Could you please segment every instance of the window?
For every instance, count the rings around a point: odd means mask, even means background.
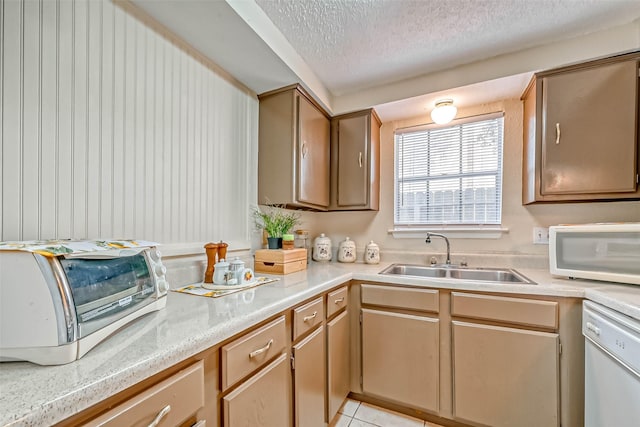
[[[454,125],[429,125],[396,130],[395,136],[395,186],[394,221],[396,227],[418,227],[428,225],[499,225],[501,221],[503,122],[503,113],[495,113],[456,121]]]

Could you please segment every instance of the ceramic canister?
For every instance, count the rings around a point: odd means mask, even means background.
[[[356,258],[356,245],[354,241],[350,240],[347,236],[346,239],[340,243],[338,251],[338,261],[341,262],[348,263],[355,262]]]
[[[366,246],[365,251],[365,263],[370,264],[378,264],[380,261],[380,250],[378,245],[371,240]]]
[[[332,257],[331,246],[331,242],[330,238],[323,233],[314,239],[313,254],[313,261],[330,261]]]
[[[231,262],[230,263],[229,270],[233,275],[236,280],[236,284],[241,284],[243,272],[245,268],[245,264],[239,257],[235,257],[235,259]]]
[[[215,268],[213,280],[214,284],[219,285],[224,285],[228,284],[227,280],[229,276],[229,263],[222,259],[217,263],[215,264]]]

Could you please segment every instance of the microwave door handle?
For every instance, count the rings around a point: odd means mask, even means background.
[[[114,249],[102,251],[88,252],[83,252],[63,255],[66,259],[112,259],[131,256],[137,255],[142,252],[147,248],[145,247],[138,248],[132,248]]]

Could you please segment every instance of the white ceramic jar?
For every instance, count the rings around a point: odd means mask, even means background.
[[[354,241],[350,240],[347,236],[346,239],[340,243],[338,251],[338,262],[349,263],[355,262],[356,258],[356,245]]]
[[[227,281],[230,276],[229,272],[230,264],[223,259],[214,265],[215,269],[214,274],[213,281],[215,285],[228,285]]]
[[[235,284],[240,284],[242,280],[242,276],[245,268],[245,264],[239,257],[235,257],[235,259],[231,262],[230,263],[229,270],[234,277],[232,278],[235,278]]]
[[[323,233],[314,239],[313,254],[313,261],[330,261],[332,257],[331,246],[331,242],[330,238]]]
[[[370,264],[378,264],[380,261],[380,250],[378,245],[372,240],[366,245],[365,250],[365,254],[364,259],[365,263]]]

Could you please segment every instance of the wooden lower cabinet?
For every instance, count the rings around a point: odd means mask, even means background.
[[[429,317],[364,308],[362,312],[362,387],[364,394],[421,410],[437,413],[439,408],[439,319]]]
[[[324,328],[320,326],[317,330],[293,347],[293,368],[295,425],[301,427],[324,426],[325,404],[325,336]]]
[[[328,356],[327,371],[327,417],[326,421],[330,422],[334,417],[350,391],[350,328],[348,310],[344,310],[343,312],[327,323],[327,352]]]
[[[550,427],[559,425],[559,334],[480,324],[452,321],[453,397],[454,419],[476,425],[499,427]]]
[[[284,353],[264,368],[256,373],[230,393],[223,398],[223,422],[225,427],[251,426],[256,427],[270,427],[279,426],[286,427],[291,425],[290,407],[288,387],[289,375],[289,366],[288,354]]]

